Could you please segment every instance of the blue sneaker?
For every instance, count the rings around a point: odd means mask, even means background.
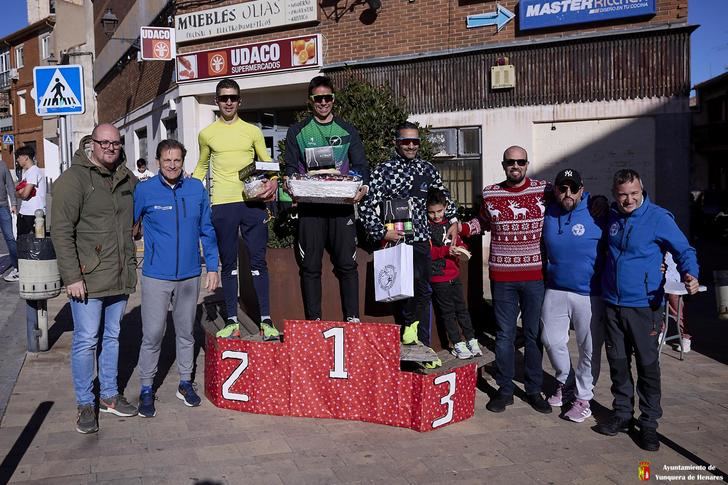
[[[192,382],[186,381],[181,381],[179,385],[178,389],[176,393],[176,397],[184,401],[185,406],[194,407],[201,405],[201,399],[196,392],[195,387]]]
[[[144,389],[141,393],[139,399],[138,413],[141,417],[150,418],[156,416],[155,401],[155,396],[153,391]]]

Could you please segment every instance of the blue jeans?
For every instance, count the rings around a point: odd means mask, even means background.
[[[544,294],[544,282],[540,281],[500,282],[492,282],[493,304],[497,327],[495,348],[496,380],[501,394],[512,395],[514,391],[515,363],[515,341],[518,315],[520,309],[525,340],[524,357],[524,385],[526,394],[541,393],[543,377],[542,358],[542,350],[540,338],[540,317]]]
[[[102,348],[98,362],[98,373],[100,384],[100,398],[109,398],[118,394],[117,380],[119,348],[120,323],[125,311],[128,295],[118,295],[83,301],[70,300],[74,324],[71,358],[72,375],[75,393],[78,405],[94,404],[95,399],[92,391],[100,324],[103,316],[104,322],[104,328],[102,340]]]
[[[0,206],[0,230],[2,231],[8,250],[12,267],[16,269],[18,265],[17,256],[17,248],[15,239],[13,235],[12,218],[11,213],[9,208],[5,206]]]

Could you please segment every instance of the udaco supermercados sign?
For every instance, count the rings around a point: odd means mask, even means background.
[[[185,82],[216,78],[257,74],[295,69],[321,66],[321,38],[320,34],[311,35],[210,50],[188,53],[177,56],[177,82]]]
[[[317,13],[317,2],[313,0],[254,0],[252,1],[180,15],[175,18],[176,38],[177,42],[185,42],[246,32],[314,21],[318,20]]]

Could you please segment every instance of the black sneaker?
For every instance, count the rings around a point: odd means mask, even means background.
[[[631,418],[622,418],[616,415],[612,415],[608,420],[599,424],[595,428],[595,432],[609,436],[616,436],[620,432],[629,432]]]
[[[638,443],[641,448],[647,451],[659,451],[660,445],[658,435],[655,428],[640,426],[639,439]]]
[[[76,424],[76,429],[79,433],[86,434],[94,433],[98,431],[98,426],[93,404],[88,405],[84,405],[78,406],[78,412]]]
[[[540,393],[535,393],[531,394],[527,394],[527,401],[530,406],[535,410],[541,413],[546,414],[550,414],[552,411],[551,405],[546,401]]]
[[[110,398],[101,398],[99,404],[99,411],[101,412],[113,414],[122,417],[129,417],[137,415],[138,411],[136,407],[129,403],[123,395],[118,394]]]
[[[497,413],[504,412],[506,408],[506,406],[514,404],[513,395],[508,395],[502,394],[499,392],[490,399],[490,401],[486,405],[486,407],[489,411]]]
[[[155,394],[152,390],[146,391],[146,390],[141,392],[139,399],[138,413],[140,417],[150,418],[156,416],[155,399]]]

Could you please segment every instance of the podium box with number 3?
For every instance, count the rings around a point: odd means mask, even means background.
[[[218,338],[208,333],[206,337],[205,378],[205,395],[217,407],[253,413],[357,420],[410,428],[420,431],[427,431],[466,419],[474,415],[476,364],[472,363],[439,372],[424,374],[400,370],[399,326],[391,324],[306,321],[289,320],[285,322],[285,342],[265,342]]]

